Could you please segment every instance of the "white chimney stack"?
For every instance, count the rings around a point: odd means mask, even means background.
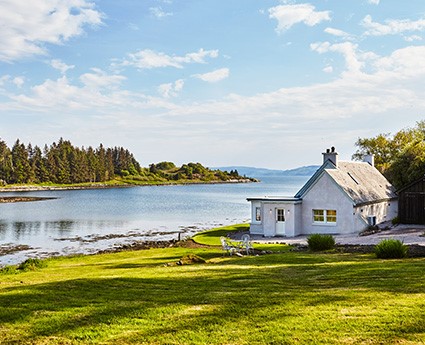
[[[323,163],[324,163],[329,160],[330,161],[336,166],[334,167],[338,167],[338,154],[335,150],[335,147],[330,148],[332,149],[327,149],[325,153],[323,153]]]

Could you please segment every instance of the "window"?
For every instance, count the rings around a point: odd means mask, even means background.
[[[276,215],[277,219],[275,219],[279,222],[285,222],[284,209],[277,209],[277,213]]]
[[[336,224],[337,218],[337,211],[335,210],[322,210],[314,209],[313,212],[313,223],[319,223],[328,224],[326,223],[332,224]]]
[[[261,209],[260,207],[256,207],[255,210],[255,220],[257,221],[261,221]]]

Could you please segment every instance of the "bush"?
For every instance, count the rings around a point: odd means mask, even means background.
[[[398,216],[394,217],[392,220],[392,224],[395,225],[399,224],[400,223],[399,218]]]
[[[335,240],[333,236],[332,235],[322,234],[313,234],[309,236],[308,235],[307,241],[309,249],[313,251],[320,251],[333,249],[335,245]]]
[[[43,268],[47,266],[45,262],[42,260],[35,258],[36,259],[30,258],[23,262],[18,266],[18,270],[25,271],[33,271],[39,268]]]
[[[14,274],[18,273],[16,269],[16,266],[6,266],[2,268],[1,267],[0,272],[2,274],[6,274],[4,275],[10,274]]]
[[[375,250],[374,250],[377,257],[378,258],[386,259],[397,258],[403,258],[407,256],[407,246],[403,244],[400,240],[390,239],[385,239],[375,246]]]

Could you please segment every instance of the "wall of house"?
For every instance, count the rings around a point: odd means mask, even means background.
[[[368,216],[376,216],[376,223],[378,224],[383,222],[390,221],[397,216],[398,212],[398,200],[392,200],[390,201],[386,201],[368,205],[360,206],[356,208],[356,214],[362,217],[367,221]]]
[[[263,211],[262,205],[260,201],[251,201],[251,215],[250,232],[251,234],[262,235],[264,234],[263,229],[263,222],[262,224],[263,218],[264,209]],[[256,220],[256,208],[260,206],[261,212],[261,220],[259,221]]]
[[[251,201],[251,215],[250,234],[263,235],[267,237],[272,237],[276,236],[276,209],[284,209],[285,221],[285,237],[291,237],[295,236],[300,223],[301,206],[300,202],[264,200],[262,201]],[[256,207],[261,207],[261,221],[259,222],[255,220],[256,211]]]
[[[354,221],[354,210],[352,201],[335,183],[329,175],[325,172],[304,196],[302,204],[301,226],[302,230],[301,234],[323,233],[326,234],[347,234],[356,232]],[[337,219],[336,224],[317,224],[313,223],[313,209],[337,210]]]

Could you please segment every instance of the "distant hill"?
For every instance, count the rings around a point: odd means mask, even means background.
[[[237,170],[238,174],[243,176],[243,175],[256,178],[258,177],[289,176],[312,176],[320,166],[312,165],[310,166],[305,166],[293,169],[287,170],[277,170],[261,168],[241,166],[237,166],[217,167],[211,169],[218,169],[222,171],[232,171]]]

